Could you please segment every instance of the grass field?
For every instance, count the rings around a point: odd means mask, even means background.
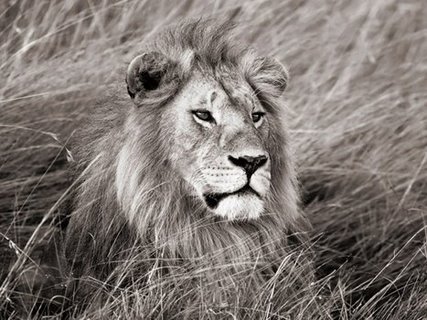
[[[288,66],[292,78],[285,99],[291,111],[289,119],[302,187],[305,191],[307,205],[305,210],[313,226],[312,240],[318,279],[313,285],[317,294],[302,295],[292,316],[276,315],[278,319],[427,319],[427,4],[424,0],[330,1],[282,1],[257,0],[236,2],[191,0],[177,1],[98,1],[94,0],[50,1],[13,0],[0,2],[0,318],[38,318],[41,314],[35,301],[37,287],[30,291],[21,283],[32,281],[31,270],[37,269],[45,245],[55,229],[51,225],[67,186],[66,157],[70,156],[65,145],[79,122],[90,112],[95,100],[132,58],[141,41],[162,26],[186,17],[233,14],[239,23],[238,34],[265,54],[273,55]],[[128,319],[140,314],[142,319],[157,301],[141,293],[124,291],[94,309],[75,311],[75,318],[106,319]],[[161,307],[176,303],[183,293],[172,289]],[[234,318],[232,313],[212,313],[202,314],[206,318]],[[256,307],[265,311],[260,318],[270,317],[267,303]],[[312,304],[315,298],[316,310],[300,307]],[[162,319],[161,312],[149,316]]]

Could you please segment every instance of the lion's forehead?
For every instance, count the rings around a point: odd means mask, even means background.
[[[179,145],[174,149],[183,149],[189,157],[208,160],[217,157],[221,157],[227,154],[231,154],[236,151],[241,151],[246,154],[248,149],[254,150],[254,156],[260,155],[260,151],[265,151],[265,129],[258,130],[254,127],[251,117],[251,112],[262,111],[261,104],[249,84],[243,80],[243,77],[207,76],[204,72],[203,74],[195,72],[177,96],[174,103],[175,107],[173,112],[168,119],[175,119],[174,126]],[[200,127],[189,121],[188,114],[196,110],[207,110],[211,112],[216,121],[216,125],[208,129]],[[201,153],[205,153],[202,157]]]
[[[247,81],[245,81],[242,75],[238,74],[238,70],[229,70],[226,72],[224,71],[220,73],[216,72],[215,75],[208,75],[205,73],[195,72],[192,77],[182,95],[186,101],[191,101],[191,103],[196,104],[208,105],[211,101],[212,93],[214,93],[215,106],[222,108],[222,111],[235,111],[240,110],[247,111],[261,105],[254,91]]]
[[[224,130],[229,130],[234,128],[243,132],[250,131],[252,127],[251,113],[255,111],[262,111],[260,102],[251,88],[242,81],[238,82],[231,82],[227,80],[217,79],[206,92],[204,92],[203,105],[206,109],[210,110],[218,120]]]

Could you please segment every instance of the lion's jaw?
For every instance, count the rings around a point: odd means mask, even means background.
[[[231,195],[225,198],[220,202],[218,206],[214,211],[214,213],[231,220],[251,219],[255,219],[259,217],[264,210],[264,201],[256,196],[249,194],[243,194],[241,195]]]
[[[264,123],[260,126],[255,125],[251,117],[253,111],[265,111],[248,88],[241,84],[235,85],[232,99],[214,79],[201,79],[196,76],[182,90],[167,109],[175,117],[174,142],[171,148],[171,163],[189,186],[188,190],[200,204],[206,207],[207,211],[230,220],[238,220],[255,219],[261,216],[266,209],[266,203],[270,190],[270,163],[269,154],[265,147],[265,140],[268,136],[268,121],[263,119]],[[194,116],[194,110],[209,110],[214,120],[210,122],[202,121]],[[255,170],[241,164],[242,159],[248,159],[259,162]]]

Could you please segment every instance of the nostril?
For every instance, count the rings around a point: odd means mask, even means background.
[[[243,157],[233,158],[235,157],[230,156],[227,158],[231,161],[230,162],[237,166],[242,167],[244,168],[247,164],[247,160]]]
[[[266,163],[268,158],[265,156],[260,156],[256,158],[257,166],[257,168],[261,167]]]

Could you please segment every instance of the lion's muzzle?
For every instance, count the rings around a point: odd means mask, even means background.
[[[230,155],[225,157],[217,163],[204,166],[197,170],[198,174],[192,182],[201,195],[207,207],[216,214],[229,219],[242,219],[257,218],[264,211],[264,201],[269,191],[270,183],[270,165],[268,156],[262,153],[253,153],[249,155],[234,156]]]

